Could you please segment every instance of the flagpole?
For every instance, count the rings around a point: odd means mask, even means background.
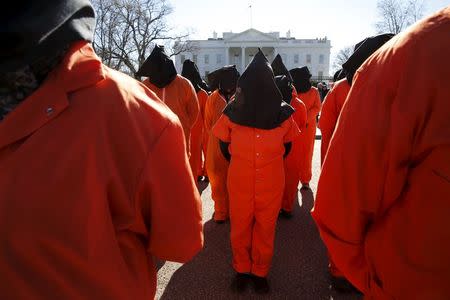
[[[250,28],[253,28],[252,23],[252,4],[249,5],[250,13]]]

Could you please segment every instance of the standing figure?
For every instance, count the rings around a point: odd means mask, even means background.
[[[440,81],[430,80],[430,74],[439,78],[449,78],[450,58],[442,53],[450,53],[450,6],[419,22],[390,40],[365,61],[352,75],[351,89],[342,109],[339,120],[327,153],[319,183],[316,202],[312,214],[333,261],[348,280],[364,293],[366,299],[450,299],[450,228],[449,224],[450,196],[450,90],[442,87]],[[356,55],[348,61],[356,63],[362,59]]]
[[[310,78],[312,76],[307,66],[303,67],[290,70],[291,75],[293,79],[294,86],[298,94],[298,96],[306,106],[307,110],[307,124],[306,130],[301,133],[300,142],[300,151],[302,154],[300,160],[300,178],[303,188],[309,188],[309,183],[312,176],[312,162],[316,131],[317,117],[321,108],[320,96],[317,88],[311,86]]]
[[[218,139],[212,133],[212,128],[220,117],[224,108],[234,95],[239,74],[235,66],[226,66],[214,72],[214,78],[209,78],[209,82],[216,82],[213,86],[218,87],[208,98],[205,110],[205,129],[209,135],[206,160],[206,168],[211,187],[212,198],[214,202],[214,221],[221,224],[229,218],[229,210],[227,184],[228,161],[224,159],[219,147]]]
[[[284,188],[284,164],[283,157],[287,154],[285,145],[293,140],[299,133],[299,129],[291,116],[295,110],[289,105],[282,101],[282,97],[275,84],[271,66],[260,49],[239,80],[235,100],[229,103],[213,129],[213,134],[220,139],[222,152],[231,161],[228,174],[228,188],[230,199],[231,241],[233,256],[233,267],[237,273],[232,286],[240,292],[245,289],[250,278],[254,281],[256,293],[268,293],[270,289],[267,279],[273,254],[273,247],[276,223],[280,209]]]
[[[200,197],[191,174],[185,150],[183,131],[178,118],[143,84],[128,76],[103,65],[90,43],[93,38],[95,23],[94,9],[88,0],[35,0],[31,1],[18,1],[2,9],[0,23],[2,42],[0,46],[0,233],[0,290],[2,299],[154,299],[156,287],[156,270],[153,263],[154,258],[184,262],[190,260],[202,247],[202,225]]]
[[[199,112],[199,105],[194,88],[189,80],[177,74],[173,61],[168,56],[164,51],[164,46],[155,45],[153,51],[137,72],[137,76],[148,77],[142,82],[150,89],[177,115],[182,125],[186,142],[186,152],[190,157],[190,135],[191,129],[197,119]]]
[[[204,115],[206,103],[208,96],[207,92],[201,88],[203,84],[200,74],[196,65],[192,60],[184,60],[183,66],[181,75],[190,81],[196,91],[197,99],[199,103],[199,113],[196,121],[191,129],[190,144],[191,153],[190,160],[194,177],[199,181],[204,173],[203,167],[204,163],[204,159],[206,156],[206,152],[201,151],[207,148],[203,146],[204,138]]]
[[[271,65],[275,75],[275,82],[283,97],[284,101],[292,106],[295,111],[292,116],[298,127],[302,131],[304,131],[306,127],[307,116],[306,105],[298,98],[294,87],[292,78],[289,72],[283,63],[280,55],[277,55]],[[302,154],[299,142],[299,138],[292,141],[292,148],[289,155],[285,158],[285,189],[283,194],[282,207],[279,215],[286,218],[291,218],[294,204],[298,194],[298,187],[300,180],[300,158]]]

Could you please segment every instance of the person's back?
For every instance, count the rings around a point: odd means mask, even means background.
[[[176,76],[167,86],[160,88],[150,82],[148,78],[142,82],[155,93],[178,117],[182,125],[185,135],[187,145],[190,145],[190,132],[196,121],[199,113],[199,105],[194,88],[190,82],[185,78],[177,74]]]
[[[46,65],[49,72],[36,89],[0,120],[0,229],[0,275],[0,288],[3,299],[150,299],[154,297],[156,286],[156,272],[152,262],[153,256],[166,260],[184,262],[192,258],[202,247],[201,202],[191,174],[184,148],[182,128],[176,116],[142,84],[131,78],[102,65],[86,38],[76,36],[67,44],[52,45],[52,50],[63,53],[60,63]],[[68,1],[65,12],[75,9],[73,16],[80,16],[79,12],[93,11],[88,1]],[[6,61],[0,60],[0,76],[15,74],[17,69],[5,71],[12,58]],[[46,18],[54,16],[35,2],[33,6]],[[0,97],[0,105],[3,113],[4,99],[16,97],[12,91]],[[18,48],[2,46],[2,50],[13,49],[11,57],[24,58],[23,54],[15,55]],[[45,40],[37,43],[26,46],[42,50]],[[29,62],[43,62],[45,57],[37,56]],[[174,173],[177,179],[177,189],[172,188]],[[62,6],[48,6],[60,13]],[[179,209],[180,215],[174,214],[173,206]],[[24,83],[16,80],[17,86]],[[42,25],[51,26],[51,22]]]
[[[347,278],[370,298],[383,299],[450,299],[450,228],[448,224],[448,213],[450,209],[450,90],[443,88],[438,81],[429,79],[431,74],[439,78],[449,77],[450,59],[442,53],[450,53],[450,8],[447,8],[395,37],[370,58],[358,71],[344,107],[324,164],[313,214],[334,261]],[[344,156],[353,158],[343,161]]]

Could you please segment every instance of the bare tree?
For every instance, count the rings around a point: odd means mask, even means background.
[[[378,0],[377,6],[379,17],[379,21],[375,24],[376,30],[380,33],[392,33],[396,34],[400,32],[407,27],[412,24],[419,20],[423,15],[424,8],[424,4],[423,0]]]
[[[188,50],[190,45],[185,41],[189,34],[187,33],[177,35],[172,33],[172,29],[167,25],[167,17],[172,11],[172,7],[167,4],[165,0],[94,0],[93,3],[96,11],[97,19],[97,24],[95,37],[93,43],[96,51],[104,63],[112,68],[122,71],[134,77],[138,69],[149,55],[155,43],[160,43],[168,45],[172,48],[172,55]]]
[[[334,59],[333,65],[333,69],[336,70],[341,69],[343,64],[346,62],[353,52],[353,48],[351,47],[344,47],[343,49],[339,50]]]

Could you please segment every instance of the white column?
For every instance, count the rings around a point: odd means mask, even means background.
[[[273,60],[278,54],[278,50],[277,47],[274,46],[273,56]]]
[[[244,71],[245,69],[245,47],[241,47],[241,75]]]
[[[229,65],[230,63],[230,49],[231,48],[227,47],[225,49],[226,52],[225,57],[225,65]]]

